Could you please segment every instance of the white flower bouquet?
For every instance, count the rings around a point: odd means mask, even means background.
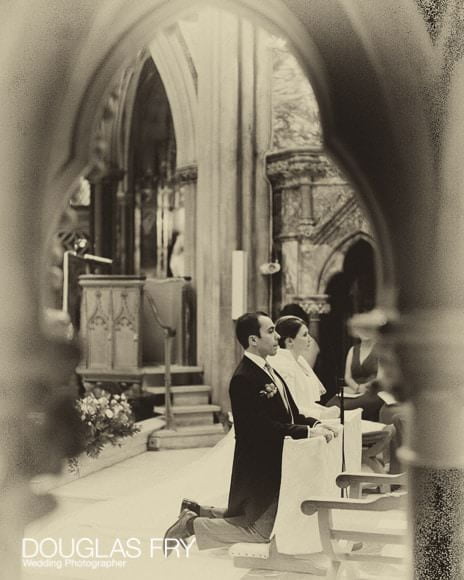
[[[111,394],[101,389],[96,390],[77,400],[76,407],[84,427],[84,449],[86,454],[91,457],[98,457],[104,446],[108,443],[115,446],[120,445],[122,440],[132,436],[140,430],[136,425],[131,408],[124,394]],[[75,457],[70,462],[71,471],[78,468],[78,461]]]

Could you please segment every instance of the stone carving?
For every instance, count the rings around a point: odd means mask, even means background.
[[[334,177],[339,176],[339,172],[329,161],[320,148],[306,148],[302,149],[297,149],[287,150],[269,154],[266,159],[267,165],[267,175],[272,185],[274,193],[285,189],[298,188],[304,184],[309,184],[318,179],[326,177]]]
[[[119,87],[115,87],[110,93],[106,102],[103,106],[100,120],[93,139],[90,153],[91,163],[91,170],[88,177],[89,181],[93,182],[97,181],[106,175],[111,166],[110,154],[111,136],[112,133],[111,128],[113,120],[116,114],[120,96],[120,92]]]
[[[316,179],[327,176],[329,171],[329,165],[320,148],[305,148],[307,149],[289,150],[271,154],[267,158],[267,175],[272,184],[274,198],[280,197],[274,204],[275,231],[279,240],[294,239],[303,236],[307,237],[312,236],[315,219],[312,187]],[[276,209],[276,205],[280,210],[280,217]]]
[[[285,300],[285,296],[293,294],[296,290],[295,283],[292,276],[290,271],[288,269],[284,269],[283,272],[283,302],[288,302]]]
[[[315,96],[305,74],[292,52],[282,39],[273,36],[268,39],[269,48],[272,52],[272,143],[273,148],[281,150],[293,147],[319,146],[322,138],[319,117],[319,111]]]
[[[96,302],[94,310],[90,317],[89,317],[87,325],[88,329],[94,329],[99,326],[102,326],[104,330],[108,330],[109,322],[109,317],[104,311],[102,304],[102,292],[98,289],[95,293]]]
[[[286,297],[294,294],[297,292],[298,282],[298,243],[289,241],[284,244],[285,250],[285,262],[282,271],[283,274],[282,279],[283,284],[282,291],[283,294],[282,299],[286,302]]]
[[[324,314],[328,314],[330,311],[330,305],[327,301],[329,295],[323,294],[319,295],[315,295],[304,297],[294,296],[293,301],[298,303],[309,316],[313,317],[317,317]]]
[[[136,57],[131,65],[127,66],[111,88],[106,99],[101,106],[100,118],[95,128],[90,151],[90,163],[91,169],[87,177],[90,182],[95,182],[107,177],[110,172],[114,178],[115,167],[120,172],[119,167],[125,167],[127,162],[123,159],[125,147],[128,137],[125,127],[123,111],[128,90],[135,72],[147,56],[142,50]]]
[[[338,185],[346,186],[346,182],[340,182],[340,174],[319,148],[306,148],[295,150],[289,150],[271,154],[267,158],[267,175],[273,187],[274,205],[279,205],[281,221],[276,223],[274,230],[279,240],[301,238],[312,239],[318,231],[317,224],[333,211],[334,203],[333,196],[326,196],[318,191],[323,186],[333,187],[332,183],[335,178]],[[336,198],[344,194],[338,188]],[[278,219],[278,212],[274,211],[274,217]]]
[[[120,330],[124,327],[134,330],[136,329],[135,318],[131,312],[128,303],[128,291],[122,291],[120,295],[121,299],[121,303],[120,310],[114,320],[114,327],[116,331]]]
[[[313,243],[318,244],[322,244],[337,245],[337,241],[343,239],[349,235],[357,231],[370,232],[370,228],[359,206],[356,202],[354,195],[352,193],[337,210],[328,217],[318,230],[314,232],[312,239]]]
[[[273,188],[274,243],[281,249],[283,269],[282,299],[287,302],[292,295],[313,296],[315,292],[323,292],[325,287],[321,285],[321,280],[326,281],[327,265],[334,266],[343,263],[344,256],[349,246],[342,244],[359,233],[372,239],[371,228],[357,202],[354,192],[343,176],[324,154],[320,147],[308,147],[277,152],[267,155],[267,175]],[[291,249],[289,243],[296,243],[299,250]],[[316,308],[311,301],[311,309]],[[290,274],[299,271],[298,275]],[[334,255],[337,259],[329,259]]]
[[[298,230],[300,239],[301,238],[307,238],[312,239],[314,235],[315,228],[313,224],[300,223]]]
[[[293,189],[285,189],[281,194],[281,231],[279,237],[280,240],[293,239],[298,237],[299,222],[301,214],[301,199],[298,191]]]

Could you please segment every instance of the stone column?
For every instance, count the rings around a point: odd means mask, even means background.
[[[196,213],[197,233],[196,239],[197,255],[196,263],[198,306],[197,314],[198,326],[198,358],[204,369],[205,380],[213,386],[213,400],[227,406],[227,386],[228,376],[235,362],[233,323],[231,319],[231,255],[237,244],[238,219],[236,198],[238,185],[237,166],[238,110],[237,91],[239,84],[238,53],[238,18],[211,8],[201,12],[200,19],[201,30],[205,31],[198,69],[198,189]]]
[[[133,218],[134,212],[134,198],[133,193],[123,188],[123,184],[119,183],[115,194],[116,220],[113,237],[114,242],[113,257],[115,264],[114,273],[128,275],[132,274],[134,269],[134,222]]]
[[[88,177],[92,185],[92,193],[91,208],[92,218],[91,222],[92,226],[91,237],[93,244],[93,251],[97,255],[118,260],[113,265],[113,272],[118,274],[121,270],[121,266],[118,261],[121,256],[117,250],[124,251],[125,244],[118,238],[124,236],[125,232],[122,226],[121,219],[121,209],[124,210],[124,204],[120,207],[120,201],[117,195],[118,184],[124,175],[124,171],[114,168]]]
[[[43,308],[48,293],[49,275],[46,268],[49,257],[44,252],[44,241],[55,228],[60,214],[66,204],[54,204],[54,214],[43,212],[45,195],[63,196],[64,192],[46,180],[47,170],[55,176],[60,172],[51,156],[52,129],[56,124],[59,109],[73,69],[72,57],[79,50],[73,42],[80,34],[70,35],[73,23],[80,31],[92,21],[92,16],[84,10],[77,22],[71,19],[74,4],[66,1],[53,8],[46,2],[32,6],[19,2],[7,6],[8,18],[2,18],[0,62],[1,66],[0,90],[2,103],[0,110],[1,143],[0,192],[2,207],[0,218],[0,263],[3,271],[0,286],[0,358],[2,373],[0,380],[0,540],[1,578],[16,580],[22,576],[21,545],[25,525],[31,520],[45,515],[57,505],[51,493],[33,493],[30,482],[41,474],[49,473],[58,474],[65,463],[64,458],[81,452],[77,443],[79,427],[73,409],[72,399],[66,396],[66,385],[78,360],[78,346],[65,343],[55,337],[51,324],[46,324]],[[51,29],[56,34],[54,42],[43,42]]]
[[[299,189],[302,202],[302,212],[300,220],[300,229],[304,231],[308,227],[314,226],[316,222],[314,212],[313,185],[313,178],[309,175],[302,177]]]
[[[274,310],[278,311],[282,305],[292,301],[294,295],[305,296],[317,293],[317,264],[313,264],[314,271],[305,272],[302,260],[302,248],[315,247],[314,237],[315,227],[322,216],[316,215],[313,196],[313,190],[317,179],[326,175],[328,165],[326,160],[322,155],[322,150],[317,148],[307,148],[298,150],[288,150],[267,155],[267,174],[272,186],[274,217],[274,241],[281,251],[282,271],[281,295],[274,299]]]
[[[464,401],[462,383],[462,343],[463,318],[461,313],[441,311],[430,311],[403,316],[396,333],[399,345],[398,352],[407,387],[407,396],[411,403],[411,421],[408,448],[404,450],[404,460],[409,465],[410,509],[410,523],[412,534],[412,549],[415,563],[414,578],[420,580],[431,578],[442,578],[446,580],[464,577]]]
[[[441,579],[453,580],[464,576],[464,448],[463,444],[464,424],[462,381],[462,366],[453,362],[462,357],[462,333],[464,318],[456,311],[420,311],[400,315],[380,309],[368,313],[356,315],[350,322],[351,328],[369,330],[377,334],[382,371],[383,389],[392,391],[398,401],[404,404],[403,413],[407,418],[407,434],[400,453],[404,463],[408,468],[409,526],[412,561],[408,577],[417,580]],[[454,327],[455,333],[449,330]]]
[[[195,234],[196,228],[196,207],[197,185],[197,167],[193,165],[177,169],[175,177],[176,189],[181,196],[183,201],[183,208],[185,213],[184,226],[184,275],[192,278],[194,285],[196,285],[195,254],[196,252],[196,238]]]
[[[464,577],[464,401],[463,393],[464,279],[463,195],[462,188],[464,173],[462,158],[464,143],[462,128],[464,89],[463,34],[464,8],[461,2],[452,0],[436,4],[417,2],[431,10],[429,22],[438,25],[432,33],[436,62],[440,63],[440,75],[436,69],[429,92],[434,95],[428,118],[433,137],[433,162],[422,168],[425,174],[432,169],[433,173],[428,178],[433,190],[414,184],[416,195],[412,197],[415,217],[411,224],[402,226],[409,233],[410,244],[399,243],[396,252],[402,286],[399,302],[402,316],[391,330],[398,343],[397,353],[404,376],[400,393],[411,402],[411,417],[408,447],[404,451],[404,458],[409,467],[409,509],[413,563],[412,577],[416,580],[440,579],[451,580]],[[401,208],[391,204],[394,216],[406,215]],[[401,226],[397,226],[396,236],[403,234]],[[409,246],[408,252],[404,256],[404,248]]]
[[[241,352],[235,340],[233,322],[231,318],[232,290],[231,267],[233,250],[246,250],[248,254],[248,309],[268,308],[268,293],[267,282],[258,272],[259,264],[269,261],[269,196],[262,165],[265,151],[268,144],[270,91],[265,72],[268,64],[265,47],[265,35],[257,32],[253,25],[232,14],[212,8],[200,12],[199,25],[203,35],[198,70],[198,124],[197,128],[198,180],[196,215],[196,245],[197,253],[196,270],[198,305],[197,317],[198,327],[199,362],[203,364],[206,380],[213,386],[213,398],[225,408],[229,406],[228,383]]]
[[[248,252],[248,309],[269,311],[270,281],[268,276],[263,276],[259,269],[260,265],[271,261],[272,242],[271,237],[271,191],[266,177],[265,156],[270,146],[271,134],[272,61],[268,41],[268,33],[246,20],[240,20],[240,58],[239,63],[240,85],[239,102],[240,128],[237,149],[238,153],[239,197],[240,201],[239,230],[239,248]]]
[[[275,247],[282,263],[282,269],[280,291],[273,292],[273,310],[277,315],[282,306],[289,302],[289,297],[298,293],[298,252],[299,248],[298,237],[298,215],[301,215],[301,206],[300,197],[297,190],[292,183],[287,160],[280,153],[268,155],[266,161],[266,169],[267,175],[272,185],[273,215],[273,235]]]
[[[411,429],[409,446],[405,453],[405,460],[409,463],[411,498],[410,513],[415,580],[434,578],[451,580],[464,577],[464,392],[463,386],[464,284],[463,188],[464,170],[462,160],[464,145],[462,122],[464,91],[463,33],[464,7],[455,0],[443,3],[447,9],[436,49],[443,49],[440,90],[436,95],[436,105],[441,114],[431,119],[435,132],[435,143],[440,172],[436,195],[440,205],[436,207],[434,233],[430,236],[433,247],[431,254],[416,241],[418,254],[429,259],[428,267],[422,272],[422,304],[411,304],[408,312],[402,316],[396,330],[399,344],[398,354],[405,377],[405,394],[411,401]]]

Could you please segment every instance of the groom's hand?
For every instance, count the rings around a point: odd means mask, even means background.
[[[324,437],[327,442],[329,442],[333,439],[334,435],[332,431],[319,425],[318,426],[310,429],[310,438],[317,437]]]
[[[323,428],[328,430],[332,432],[334,437],[336,437],[339,435],[340,431],[340,426],[338,425],[333,425],[329,423],[322,421],[319,426],[323,427]]]
[[[317,426],[310,429],[310,437],[321,437],[321,436],[325,438],[327,442],[330,442],[333,438],[338,436],[338,431],[333,427],[328,425],[318,424]]]

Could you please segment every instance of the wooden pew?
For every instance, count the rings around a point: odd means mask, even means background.
[[[322,546],[325,555],[330,559],[325,574],[328,580],[337,580],[342,564],[350,564],[356,562],[373,562],[377,564],[387,564],[404,565],[404,550],[393,546],[404,546],[406,539],[405,533],[397,530],[380,529],[377,525],[382,521],[379,512],[386,512],[405,508],[405,491],[389,493],[365,498],[361,498],[362,483],[374,483],[380,485],[405,485],[406,481],[405,474],[393,475],[386,475],[357,473],[353,474],[344,473],[337,476],[337,484],[342,488],[350,487],[349,498],[331,499],[314,497],[303,502],[301,506],[302,512],[309,516],[317,513]],[[350,518],[351,525],[334,525],[334,510],[349,511],[378,512],[370,521],[367,529],[360,529],[358,518]],[[370,543],[385,545],[380,552],[375,554],[363,553],[363,547]]]
[[[361,498],[363,484],[368,485],[378,485],[382,491],[388,492],[392,491],[391,486],[406,486],[407,478],[405,473],[397,474],[388,474],[368,473],[360,472],[356,473],[350,472],[345,472],[338,475],[336,479],[337,486],[342,489],[348,489],[348,497],[353,498]]]
[[[282,466],[281,498],[274,528],[272,542],[265,544],[241,543],[233,545],[228,552],[234,558],[234,566],[242,568],[254,568],[319,575],[324,575],[327,568],[328,558],[322,553],[316,516],[310,521],[302,513],[300,507],[302,501],[308,497],[326,492],[326,497],[340,496],[340,492],[337,487],[335,481],[342,465],[342,436],[327,444],[323,438],[300,440],[285,439]],[[345,425],[346,435],[346,464],[357,470],[361,468],[361,414],[359,410],[350,412]],[[295,488],[295,481],[302,484]]]
[[[229,553],[233,558],[235,567],[253,569],[262,569],[301,573],[334,580],[341,570],[341,565],[353,562],[372,562],[390,564],[403,564],[402,554],[364,554],[362,548],[369,543],[384,543],[387,552],[390,546],[400,546],[405,543],[405,533],[394,530],[385,530],[375,529],[371,526],[365,530],[360,530],[358,526],[351,528],[334,526],[332,510],[375,512],[385,512],[401,509],[405,506],[405,491],[371,496],[362,500],[361,496],[363,483],[385,486],[398,485],[404,486],[406,482],[405,474],[394,475],[363,473],[342,473],[336,479],[337,485],[342,489],[348,489],[349,498],[330,499],[325,497],[314,497],[303,502],[301,508],[303,513],[307,515],[317,514],[323,552],[315,554],[287,555],[277,552],[275,539],[268,544],[236,544],[230,548]],[[380,517],[376,517],[373,522],[378,522]],[[358,518],[352,518],[356,524]]]

